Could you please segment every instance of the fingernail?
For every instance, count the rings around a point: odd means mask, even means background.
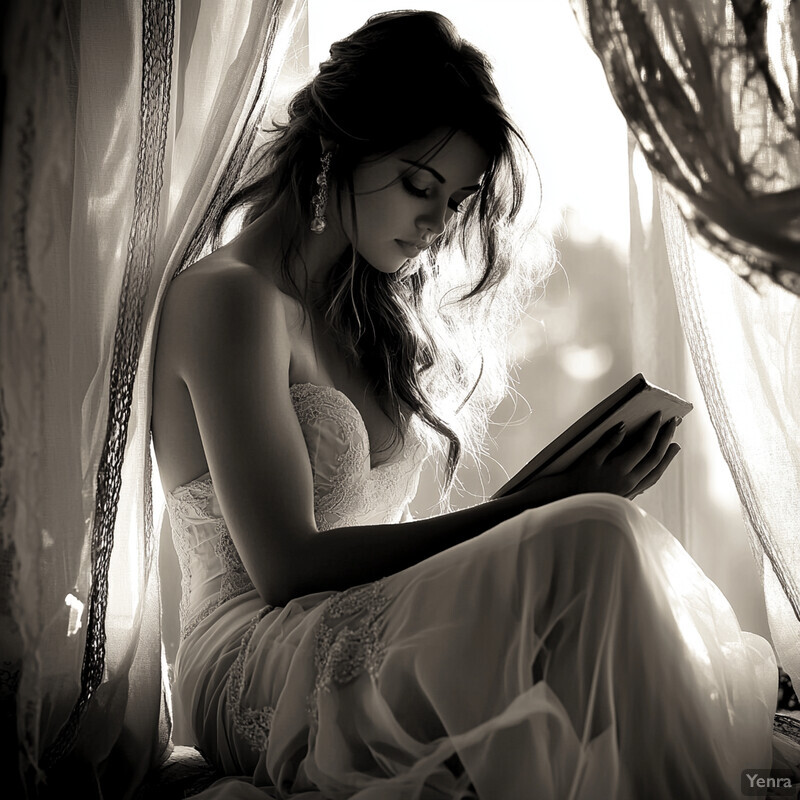
[[[680,418],[676,416],[672,418],[671,417],[670,423],[676,427],[680,422]]]

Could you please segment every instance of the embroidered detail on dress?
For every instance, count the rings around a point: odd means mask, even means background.
[[[344,685],[352,681],[365,671],[373,677],[377,676],[385,654],[385,644],[380,640],[381,617],[389,603],[384,591],[386,579],[381,579],[372,583],[340,592],[329,597],[315,633],[315,659],[316,677],[314,690],[308,701],[308,708],[315,721],[317,720],[317,700],[320,692],[330,690],[332,684]],[[346,624],[338,628],[329,622],[344,617],[353,617]]]
[[[213,491],[213,485],[210,476],[203,476],[180,487],[169,496],[167,505],[173,534],[173,539],[181,571],[181,590],[180,611],[181,639],[185,638],[207,617],[224,602],[254,588],[232,540],[224,519],[214,517],[208,508]],[[215,521],[214,527],[217,537],[213,544],[214,552],[220,560],[224,571],[222,577],[219,593],[209,599],[189,616],[192,575],[191,564],[193,551],[196,546],[193,542],[188,521],[193,517]]]
[[[358,410],[347,396],[334,387],[305,383],[290,386],[294,409],[305,435],[306,427],[328,420],[340,427],[346,447],[336,458],[336,470],[329,482],[318,481],[314,456],[310,452],[312,472],[314,476],[314,510],[317,527],[321,531],[343,526],[362,524],[367,517],[374,524],[396,521],[395,511],[406,504],[416,492],[416,483],[421,465],[419,458],[422,442],[413,424],[408,427],[406,444],[400,458],[369,468],[369,439],[367,430]]]
[[[275,708],[269,705],[258,709],[245,706],[242,701],[244,689],[244,665],[251,652],[252,639],[258,624],[264,616],[272,610],[273,606],[266,606],[255,615],[241,641],[239,652],[229,671],[228,678],[228,701],[230,706],[234,728],[253,749],[262,750],[266,748]]]
[[[332,514],[341,514],[351,492],[347,491],[369,454],[363,421],[357,410],[343,394],[332,387],[309,384],[296,384],[290,387],[295,413],[305,433],[305,426],[323,420],[333,421],[340,427],[347,445],[343,452],[337,453],[335,476],[329,486],[322,486],[317,482],[316,465],[312,457],[311,464],[314,479],[314,508],[317,525],[321,530]],[[356,446],[357,442],[362,444],[361,449]],[[361,429],[362,437],[356,434]]]
[[[221,560],[225,570],[220,588],[218,604],[222,604],[228,600],[254,588],[252,583],[235,547],[224,519],[219,518],[215,526],[218,538],[214,546],[214,552]]]
[[[167,510],[169,514],[174,544],[181,572],[181,596],[179,610],[181,634],[181,639],[185,638],[202,618],[208,615],[211,609],[203,607],[193,619],[189,620],[188,616],[192,574],[191,569],[191,554],[193,549],[187,519],[193,514],[207,518],[211,516],[205,511],[211,486],[211,478],[207,477],[186,484],[167,497]]]

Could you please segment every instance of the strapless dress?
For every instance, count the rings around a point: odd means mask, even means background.
[[[173,698],[203,753],[227,776],[200,795],[204,798],[357,798],[361,800],[503,800],[588,799],[739,800],[742,769],[769,768],[778,679],[774,652],[764,638],[742,631],[727,600],[668,531],[632,502],[609,494],[581,494],[524,513],[409,568],[364,585],[298,597],[281,607],[265,606],[246,573],[223,518],[209,474],[170,492],[166,501],[182,571],[181,642],[176,662]],[[368,435],[357,410],[345,395],[330,387],[300,384],[290,388],[314,475],[316,523],[321,535],[338,526],[402,522],[415,493],[425,452],[413,429],[399,457],[371,468]]]

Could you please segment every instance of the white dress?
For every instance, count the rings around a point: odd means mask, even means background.
[[[771,646],[758,635],[742,632],[726,599],[667,530],[633,503],[610,494],[582,494],[519,515],[478,536],[400,572],[342,592],[325,591],[293,599],[285,607],[265,608],[237,555],[208,474],[174,490],[166,499],[183,574],[182,632],[173,690],[177,713],[183,713],[206,757],[230,777],[209,788],[203,797],[399,800],[624,798],[739,799],[742,769],[770,766],[772,723],[777,691],[777,667]],[[371,470],[367,431],[354,405],[336,389],[300,383],[290,392],[305,437],[315,480],[315,513],[320,535],[334,526],[400,522],[416,490],[423,450],[413,436],[399,459]]]

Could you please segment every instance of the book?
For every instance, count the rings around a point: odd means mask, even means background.
[[[581,456],[611,428],[623,421],[626,427],[626,436],[637,431],[658,411],[662,411],[662,424],[673,417],[678,417],[678,425],[693,408],[691,403],[678,396],[650,383],[640,372],[591,409],[529,461],[524,467],[492,495],[493,499],[509,494],[521,488],[530,480],[564,471]]]

